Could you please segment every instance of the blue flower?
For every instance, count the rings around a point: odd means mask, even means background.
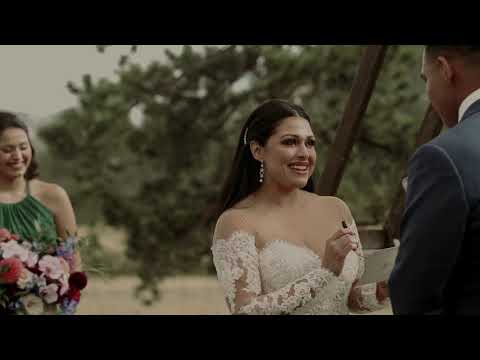
[[[17,312],[17,310],[20,310],[23,306],[23,304],[18,300],[13,302],[12,302],[8,304],[8,310],[15,312]]]
[[[77,305],[78,307],[78,302],[74,300],[71,300],[67,298],[65,299],[64,299],[60,305],[60,308],[63,315],[74,315],[76,311]]]
[[[57,248],[57,255],[68,259],[72,258],[74,254],[76,246],[77,240],[75,237],[69,236],[66,240],[61,242],[61,243]]]

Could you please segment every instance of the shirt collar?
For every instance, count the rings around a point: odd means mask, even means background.
[[[458,122],[460,122],[465,113],[471,105],[477,101],[478,100],[480,100],[480,88],[479,88],[466,97],[461,104],[459,110]]]

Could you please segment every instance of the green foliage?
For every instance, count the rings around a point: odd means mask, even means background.
[[[100,80],[95,82],[87,75],[81,85],[69,84],[70,90],[78,96],[79,106],[62,113],[54,123],[41,130],[39,134],[47,143],[54,174],[62,178],[71,195],[81,221],[91,223],[103,217],[110,225],[124,227],[128,232],[128,257],[137,264],[136,270],[143,284],[139,291],[148,290],[152,300],[158,295],[156,283],[167,275],[211,270],[210,247],[211,233],[214,222],[208,215],[217,197],[230,165],[240,128],[248,115],[258,103],[270,98],[286,98],[303,105],[313,118],[313,127],[318,139],[318,175],[323,169],[325,159],[344,109],[363,49],[359,46],[232,46],[220,47],[207,46],[199,52],[187,45],[179,55],[166,51],[167,62],[153,62],[144,68],[127,58],[120,61],[117,81]],[[384,219],[407,158],[412,149],[414,135],[419,126],[426,104],[418,77],[420,66],[420,48],[413,46],[391,46],[389,52],[338,194],[350,205],[359,223],[378,223]],[[135,119],[136,112],[141,114],[140,119]]]

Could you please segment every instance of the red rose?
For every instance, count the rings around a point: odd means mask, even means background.
[[[13,257],[6,259],[0,260],[0,283],[7,284],[12,284],[16,283],[20,276],[24,267],[22,263],[19,259]]]
[[[69,286],[74,289],[81,290],[85,288],[88,282],[86,274],[83,272],[75,272],[70,275],[69,280]]]
[[[80,301],[81,295],[80,290],[74,289],[70,289],[68,293],[67,294],[67,298],[74,300],[78,302]]]

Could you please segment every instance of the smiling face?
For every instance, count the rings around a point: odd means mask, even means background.
[[[0,136],[0,176],[12,179],[24,176],[31,162],[32,156],[32,151],[28,137],[25,131],[19,128],[6,128]]]
[[[257,160],[264,162],[265,171],[264,180],[265,187],[274,184],[286,189],[299,188],[304,188],[314,171],[316,162],[315,138],[310,125],[306,119],[299,117],[288,117],[280,122],[266,143],[264,147],[258,146],[253,148],[254,156]]]

